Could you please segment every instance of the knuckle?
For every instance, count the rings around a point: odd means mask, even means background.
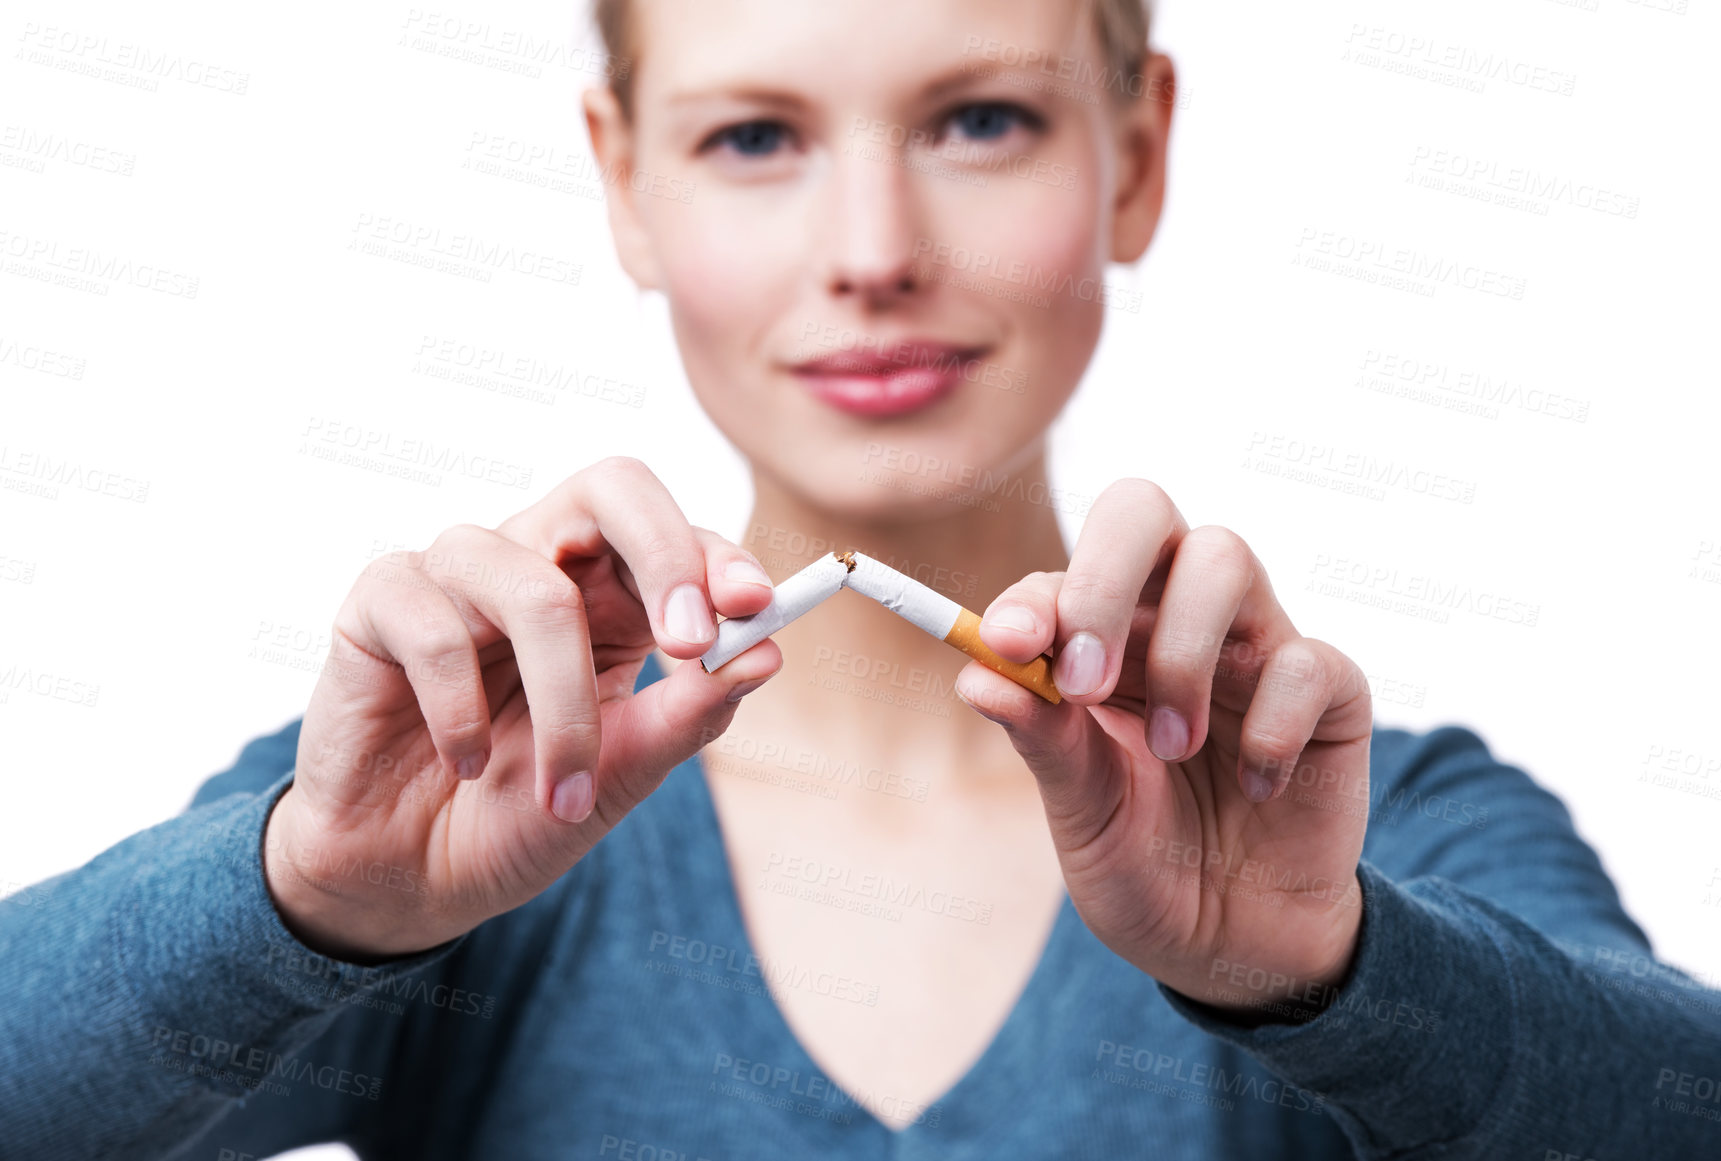
[[[1282,684],[1302,687],[1326,683],[1330,673],[1325,652],[1307,638],[1298,638],[1282,643],[1274,653],[1272,663],[1275,681]]]
[[[1158,515],[1167,515],[1175,509],[1170,497],[1160,486],[1147,479],[1135,477],[1119,478],[1104,489],[1101,496],[1111,496],[1130,505]]]
[[[423,553],[394,550],[366,563],[355,582],[352,590],[356,593],[377,585],[400,581],[404,578],[417,574]]]
[[[1059,591],[1057,605],[1061,619],[1077,618],[1101,608],[1134,602],[1136,594],[1114,576],[1101,572],[1090,572],[1077,575],[1067,575]]]
[[[493,534],[477,525],[469,522],[463,522],[444,529],[431,544],[434,549],[452,550],[460,546],[470,546]]]
[[[583,620],[587,610],[585,598],[579,587],[559,572],[557,578],[546,579],[542,589],[534,593],[521,609],[520,615],[527,624],[535,626],[562,626]]]
[[[1253,575],[1255,567],[1254,554],[1244,539],[1233,530],[1219,525],[1204,525],[1190,531],[1184,538],[1179,553],[1191,553],[1210,568]]]
[[[473,746],[482,741],[489,724],[488,719],[474,716],[456,716],[439,723],[439,728],[448,746],[458,750]]]
[[[600,478],[610,482],[625,483],[645,478],[656,479],[655,475],[645,463],[636,457],[624,455],[611,455],[594,463],[590,470]]]
[[[661,530],[654,530],[639,542],[637,553],[640,563],[652,569],[683,571],[698,571],[702,576],[703,568],[695,570],[682,568],[688,560],[685,542]]]
[[[417,632],[414,651],[419,662],[443,668],[451,668],[465,663],[472,639],[462,626],[455,626],[438,617],[424,625]]]
[[[1372,699],[1372,691],[1365,673],[1355,660],[1325,640],[1305,637],[1301,640],[1321,660],[1324,672],[1327,676],[1334,691],[1334,702],[1348,702],[1357,698]]]
[[[1212,667],[1208,655],[1213,652],[1210,634],[1191,631],[1172,624],[1162,623],[1154,634],[1149,647],[1149,665],[1154,674],[1162,677],[1187,672],[1206,672]]]
[[[1294,762],[1303,748],[1305,739],[1297,735],[1280,723],[1270,722],[1255,725],[1244,732],[1241,741],[1245,753],[1252,756],[1259,765],[1287,767]]]
[[[567,738],[581,743],[597,737],[600,725],[600,714],[595,704],[586,704],[586,699],[582,698],[571,703],[555,706],[546,711],[541,718],[541,725],[550,734],[560,738]]]

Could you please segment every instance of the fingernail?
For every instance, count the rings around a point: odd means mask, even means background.
[[[1013,725],[1008,719],[998,716],[982,707],[971,699],[958,687],[953,687],[954,691],[962,702],[981,716],[1003,727],[1009,728]]]
[[[1273,784],[1264,776],[1256,771],[1246,770],[1242,774],[1242,788],[1246,798],[1250,801],[1256,803],[1265,802],[1271,795],[1273,791]]]
[[[732,688],[725,697],[725,701],[731,703],[737,702],[750,693],[764,685],[770,679],[767,677],[748,682],[744,682]]]
[[[665,615],[665,627],[670,634],[690,644],[706,644],[715,638],[715,627],[703,595],[697,585],[686,582],[672,591],[666,604]]]
[[[463,780],[471,780],[479,778],[487,763],[488,754],[484,751],[464,756],[458,763],[456,772],[458,777]]]
[[[1162,761],[1174,761],[1181,757],[1189,742],[1189,728],[1183,716],[1169,706],[1158,706],[1152,713],[1149,726],[1149,741],[1152,752]]]
[[[593,807],[593,789],[591,772],[581,771],[560,781],[554,790],[552,802],[552,809],[556,816],[566,822],[577,823],[588,817]]]
[[[761,567],[747,560],[736,559],[725,567],[724,575],[726,579],[743,583],[774,587],[770,578]]]
[[[1017,604],[1004,604],[995,607],[986,614],[985,620],[998,627],[1029,634],[1035,633],[1036,622],[1032,613],[1024,606]]]
[[[1062,694],[1070,696],[1081,696],[1093,692],[1102,683],[1105,661],[1104,646],[1094,634],[1083,630],[1074,635],[1059,653],[1054,668],[1055,683]]]

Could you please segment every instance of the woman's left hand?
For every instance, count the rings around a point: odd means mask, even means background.
[[[981,638],[1000,655],[1024,663],[1053,646],[1054,675],[1064,699],[1057,706],[975,661],[963,668],[956,686],[964,701],[1003,726],[1037,779],[1070,897],[1090,930],[1118,955],[1180,993],[1219,1007],[1241,1009],[1289,1002],[1321,1005],[1348,970],[1356,947],[1362,900],[1356,872],[1367,823],[1372,698],[1362,669],[1330,644],[1300,635],[1275,597],[1260,563],[1240,536],[1218,525],[1191,529],[1164,491],[1145,480],[1127,479],[1107,487],[1089,513],[1065,573],[1032,573],[1001,593],[985,612]]]

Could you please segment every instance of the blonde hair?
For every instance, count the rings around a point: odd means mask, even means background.
[[[1105,55],[1105,67],[1110,76],[1122,78],[1122,83],[1109,86],[1114,94],[1127,99],[1139,82],[1135,80],[1149,51],[1152,0],[1087,0]],[[610,84],[624,117],[629,121],[633,119],[632,87],[639,51],[631,18],[631,0],[594,0],[594,17],[607,53],[629,64],[611,71]]]

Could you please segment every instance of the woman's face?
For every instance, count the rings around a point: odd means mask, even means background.
[[[760,473],[823,509],[855,518],[950,510],[935,497],[984,487],[1028,462],[1081,377],[1101,332],[1106,262],[1134,260],[1150,238],[1161,198],[1170,63],[1156,56],[1145,78],[1110,71],[1083,0],[817,0],[633,0],[639,50],[631,130],[604,91],[588,95],[589,123],[603,163],[631,167],[631,180],[612,189],[611,217],[623,263],[639,283],[665,292],[685,367],[704,409]],[[1147,94],[1122,109],[1117,89]]]

